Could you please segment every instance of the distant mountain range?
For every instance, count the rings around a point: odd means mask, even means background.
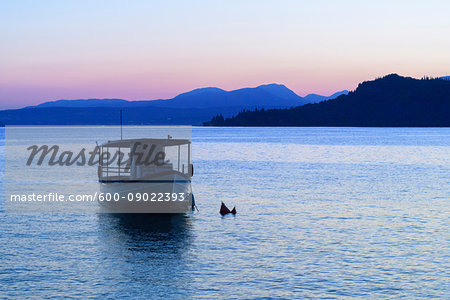
[[[347,90],[342,90],[344,91],[337,92],[328,97],[315,94],[310,94],[304,97],[303,99],[308,103],[305,104],[312,103],[318,103],[326,100],[333,99],[334,99],[340,96],[341,95],[346,95],[350,92]]]
[[[122,108],[124,116],[124,124],[156,124],[167,125],[172,124],[199,125],[219,113],[225,116],[232,116],[245,109],[253,109],[288,108],[323,101],[349,92],[343,90],[328,97],[312,94],[302,98],[282,84],[268,84],[252,88],[245,88],[231,91],[227,91],[214,87],[200,88],[177,96],[171,99],[129,101],[121,99],[89,99],[49,101],[35,106],[26,107],[22,109],[0,111],[0,123],[12,125],[30,125],[34,124],[49,125],[110,125],[119,123],[118,112]]]
[[[369,126],[392,127],[400,126],[411,127],[433,126],[438,127],[450,127],[450,81],[448,77],[437,79],[425,78],[420,80],[408,77],[403,77],[396,74],[391,74],[382,78],[361,83],[356,90],[345,95],[341,95],[334,99],[314,104],[310,104],[288,109],[276,109],[248,111],[242,112],[231,118],[226,118],[222,115],[218,115],[203,125],[214,126]]]
[[[323,96],[314,94],[310,94],[304,97],[299,96],[285,86],[280,84],[269,84],[251,88],[245,88],[236,90],[228,91],[219,88],[211,87],[195,89],[189,92],[183,93],[171,99],[129,101],[121,99],[90,99],[68,100],[61,100],[45,102],[36,106],[27,107],[31,108],[66,107],[119,107],[123,108],[136,107],[159,107],[182,108],[232,107],[248,108],[293,107],[310,103],[315,103],[329,99],[333,99],[342,94],[348,94],[347,90],[340,91],[330,96]]]

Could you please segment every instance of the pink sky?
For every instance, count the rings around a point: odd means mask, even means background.
[[[450,27],[448,2],[380,1],[373,3],[320,1],[308,3],[300,1],[268,1],[135,1],[131,3],[102,1],[52,2],[26,3],[12,2],[0,4],[0,36],[2,43],[0,50],[0,108],[14,108],[37,104],[49,100],[91,98],[154,99],[173,97],[180,93],[201,87],[214,86],[228,90],[270,83],[282,83],[301,96],[311,93],[327,95],[343,89],[353,90],[359,82],[391,73],[414,77],[431,76],[444,76],[450,72],[450,41],[447,37]]]

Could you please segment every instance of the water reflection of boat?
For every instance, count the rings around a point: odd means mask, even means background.
[[[188,216],[181,214],[137,214],[115,213],[113,214],[98,214],[99,222],[103,230],[110,228],[112,230],[107,230],[108,232],[123,233],[127,235],[131,240],[142,241],[152,240],[156,241],[169,240],[178,240],[182,241],[189,236],[190,226],[190,219]]]
[[[186,293],[186,286],[191,285],[193,280],[191,272],[187,272],[188,266],[193,264],[194,259],[191,254],[193,241],[192,226],[193,218],[185,214],[135,214],[105,213],[97,214],[98,236],[96,243],[98,247],[97,255],[101,261],[95,272],[113,282],[112,290],[121,288],[114,285],[121,285],[125,295],[129,295],[130,284],[148,288],[137,292],[138,295],[142,294],[142,298],[149,298],[148,291],[153,293],[153,299],[157,294],[164,295],[167,287],[166,283],[170,283],[172,293],[181,294]]]
[[[192,218],[183,214],[126,214],[116,213],[112,214],[104,213],[97,215],[101,233],[104,238],[105,247],[111,250],[115,249],[120,252],[123,251],[117,249],[142,249],[150,253],[157,251],[163,254],[168,254],[175,250],[180,251],[181,256],[191,243],[191,224]]]
[[[100,193],[98,199],[103,212],[128,213],[185,213],[192,209],[193,205],[192,196],[191,177],[193,173],[193,167],[191,163],[191,142],[186,139],[133,139],[109,141],[100,146],[100,156],[98,174],[100,185]]]

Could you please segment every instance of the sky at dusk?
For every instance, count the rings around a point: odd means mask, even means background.
[[[91,98],[121,98],[130,100],[168,98],[199,87],[214,86],[229,90],[269,83],[282,83],[301,96],[311,93],[329,95],[339,90],[356,88],[357,83],[391,73],[414,77],[450,75],[450,1],[312,1],[290,0],[267,1],[261,0],[149,1],[10,1],[0,0],[0,108],[14,108],[37,104],[49,100]]]

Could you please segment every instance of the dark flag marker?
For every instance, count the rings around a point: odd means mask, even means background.
[[[234,216],[236,213],[236,209],[235,207],[230,211],[226,205],[222,202],[221,203],[220,214],[223,216],[227,214],[232,213]]]

